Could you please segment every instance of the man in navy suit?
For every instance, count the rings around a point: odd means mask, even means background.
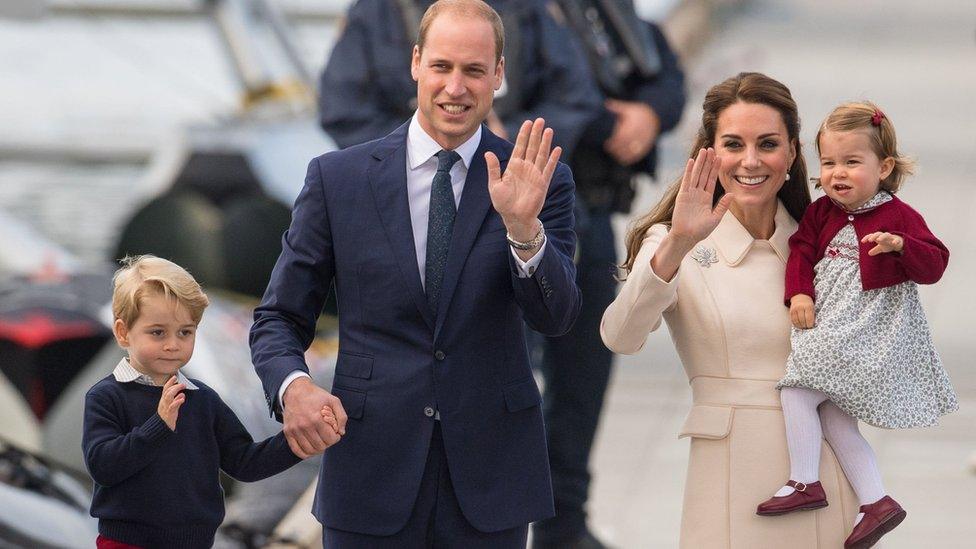
[[[574,186],[569,169],[558,162],[560,147],[550,150],[553,135],[541,119],[523,123],[514,146],[494,135],[483,125],[504,72],[502,24],[496,12],[479,0],[440,0],[424,14],[410,69],[417,84],[418,109],[412,118],[387,137],[313,159],[281,251],[251,332],[252,357],[273,413],[282,418],[291,449],[303,457],[325,451],[313,513],[323,524],[324,547],[525,547],[528,523],[554,514],[539,392],[531,374],[521,323],[551,336],[568,332],[578,313],[581,298],[575,282],[573,214]],[[302,356],[312,339],[316,321],[333,282],[337,293],[340,346],[332,392],[313,385]],[[338,434],[321,419],[322,405],[331,406],[340,422]]]

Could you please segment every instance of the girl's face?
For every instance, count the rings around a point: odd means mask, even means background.
[[[789,169],[795,157],[795,144],[790,140],[786,126],[779,111],[767,105],[739,102],[726,107],[719,115],[713,146],[722,159],[719,180],[725,192],[735,195],[734,208],[767,208],[775,204],[777,194],[784,184]]]
[[[894,167],[894,159],[890,157],[880,159],[871,146],[870,139],[865,131],[854,130],[852,131],[825,131],[821,134],[819,143],[820,157],[820,184],[828,196],[848,210],[856,210],[878,193],[882,180],[889,175]]]

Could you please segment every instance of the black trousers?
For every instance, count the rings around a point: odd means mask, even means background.
[[[588,466],[593,442],[610,376],[613,356],[601,340],[599,328],[604,311],[614,299],[617,285],[613,268],[616,261],[615,241],[608,208],[583,212],[577,221],[578,244],[580,252],[577,268],[577,281],[581,291],[582,303],[579,318],[569,333],[559,337],[539,338],[541,342],[541,358],[534,352],[534,364],[540,364],[545,379],[544,412],[554,493],[556,516],[533,524],[534,541],[549,544],[572,540],[582,535],[586,526],[586,505],[591,477]]]
[[[528,525],[498,532],[486,533],[475,529],[462,514],[451,481],[439,423],[436,422],[418,496],[407,524],[396,534],[389,536],[375,536],[323,527],[323,549],[464,549],[468,548],[503,549],[524,549],[527,541]]]

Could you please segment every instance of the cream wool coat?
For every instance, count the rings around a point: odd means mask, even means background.
[[[789,462],[783,417],[776,384],[785,372],[785,362],[790,349],[790,323],[788,309],[783,305],[785,264],[789,253],[788,238],[798,226],[780,203],[775,219],[776,229],[770,241],[754,240],[731,212],[726,214],[714,232],[683,260],[675,277],[668,284],[654,274],[649,263],[668,229],[662,224],[649,229],[631,273],[603,317],[600,334],[608,347],[617,353],[634,354],[641,349],[649,332],[656,330],[665,319],[692,388],[692,406],[678,437],[691,437],[679,546],[690,549],[840,548],[852,528],[859,504],[828,444],[823,444],[820,475],[830,505],[823,509],[765,518],[755,515],[756,506],[781,488],[789,477]]]

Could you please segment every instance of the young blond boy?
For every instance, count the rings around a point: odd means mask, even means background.
[[[142,547],[189,548],[211,547],[224,514],[223,493],[219,483],[219,469],[240,481],[257,481],[274,475],[301,461],[291,451],[282,433],[256,443],[236,416],[213,390],[199,381],[186,378],[180,370],[192,357],[197,327],[210,300],[188,272],[170,261],[149,255],[123,259],[123,267],[115,273],[113,299],[114,333],[119,345],[129,352],[112,373],[95,384],[86,395],[83,442],[85,463],[95,483],[90,515],[99,519],[98,548]],[[335,425],[331,410],[323,410],[323,418]]]

